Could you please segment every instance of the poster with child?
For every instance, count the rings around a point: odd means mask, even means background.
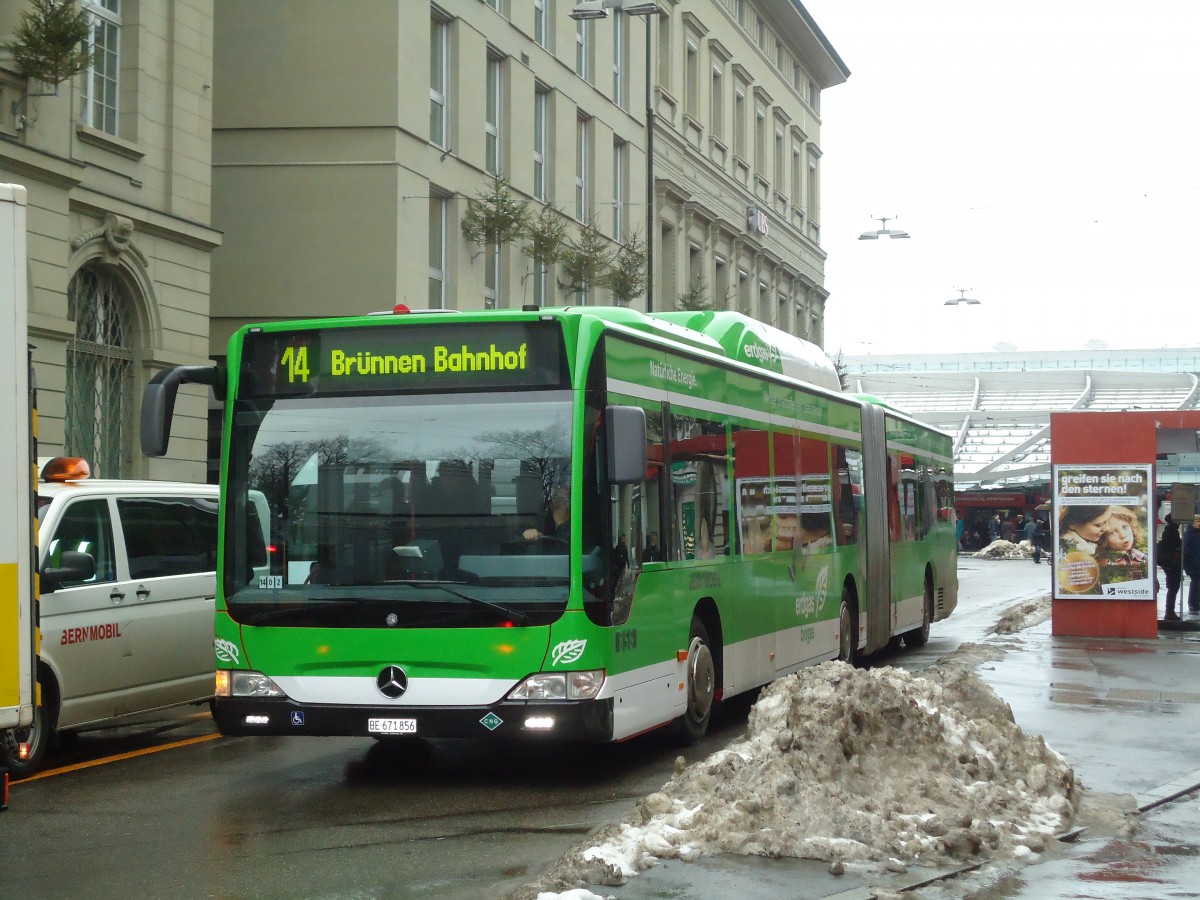
[[[1054,467],[1054,543],[1055,599],[1100,599],[1153,600],[1153,579],[1151,498],[1152,467],[1148,465],[1076,465]]]

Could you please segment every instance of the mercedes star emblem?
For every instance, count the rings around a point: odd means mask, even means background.
[[[408,688],[408,678],[404,671],[398,666],[393,665],[384,668],[377,677],[377,686],[381,694],[390,699],[396,699],[402,696]]]

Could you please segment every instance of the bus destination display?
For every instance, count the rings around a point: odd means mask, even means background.
[[[568,382],[561,330],[553,323],[511,322],[481,324],[344,327],[281,332],[251,333],[245,337],[241,395],[276,396],[427,390],[482,390],[521,387],[562,387]]]

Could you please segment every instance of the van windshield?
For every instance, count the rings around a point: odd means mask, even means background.
[[[546,624],[560,617],[568,597],[570,546],[569,496],[571,393],[548,389],[536,392],[286,398],[235,413],[232,446],[250,448],[247,456],[230,460],[231,527],[227,528],[225,591],[230,616],[243,623],[323,627],[467,627]],[[269,522],[270,565],[262,569],[241,558],[260,523]]]

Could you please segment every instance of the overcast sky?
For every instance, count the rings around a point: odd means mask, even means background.
[[[999,349],[1080,349],[1097,339],[1116,349],[1200,346],[1200,62],[1200,3],[1195,0],[1005,0],[801,0],[853,74],[822,95],[822,246],[828,254],[826,348],[830,353],[957,352]],[[899,216],[886,227],[909,231],[911,240],[858,241],[858,234],[881,226],[870,217]],[[959,290],[982,304],[944,306]]]

